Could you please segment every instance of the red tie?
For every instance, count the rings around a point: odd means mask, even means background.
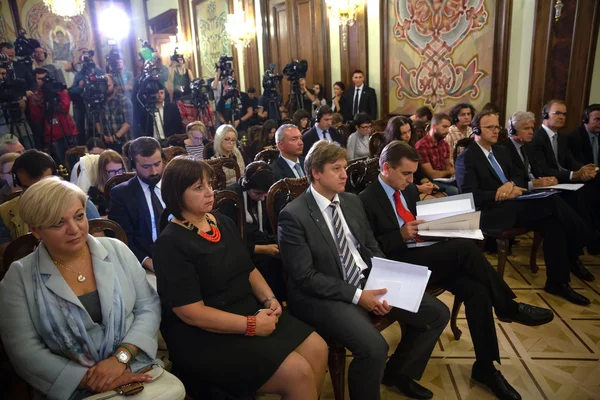
[[[399,191],[395,191],[394,194],[394,198],[397,214],[403,219],[406,224],[415,220],[415,218],[410,211],[405,208],[401,200]]]

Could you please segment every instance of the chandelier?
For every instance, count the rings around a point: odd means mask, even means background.
[[[242,9],[241,3],[238,1],[235,9],[239,10],[232,14],[228,14],[226,24],[225,22],[225,27],[227,34],[231,41],[238,49],[242,49],[248,46],[250,42],[256,35],[255,27],[252,21],[246,20],[245,13]]]
[[[360,11],[362,0],[326,0],[326,3],[329,15],[333,23],[337,24],[342,26],[342,41],[344,50],[346,50],[347,44],[347,27],[353,25],[357,14]]]
[[[51,13],[63,17],[66,21],[72,17],[83,14],[85,7],[85,0],[43,0],[43,2],[47,7]]]

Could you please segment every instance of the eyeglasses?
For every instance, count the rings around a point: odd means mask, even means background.
[[[226,142],[236,142],[236,139],[234,138],[223,138],[222,140]]]
[[[111,176],[119,175],[123,174],[124,171],[123,168],[120,168],[116,170],[107,170],[108,175]]]
[[[567,116],[567,112],[564,112],[556,111],[551,113],[552,115],[563,116]]]
[[[492,130],[493,131],[495,130],[500,131],[502,130],[502,126],[497,125],[495,126],[491,125],[489,126],[483,126],[482,129]]]
[[[372,129],[372,125],[361,125],[360,128],[363,129]]]

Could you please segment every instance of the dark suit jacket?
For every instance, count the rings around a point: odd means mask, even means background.
[[[507,151],[510,157],[510,161],[512,162],[513,166],[517,168],[520,172],[523,177],[526,186],[522,186],[527,189],[527,185],[530,181],[528,172],[526,167],[522,160],[520,155],[512,140],[508,139],[503,143],[497,146],[503,146]],[[528,157],[530,152],[530,144],[526,143],[524,146],[525,151]]]
[[[408,249],[402,237],[395,211],[378,179],[375,179],[359,196],[363,204],[365,212],[374,236],[383,252],[387,258],[400,261],[402,256]],[[415,184],[410,184],[402,193],[412,214],[416,216],[416,203],[419,199],[419,194]]]
[[[288,163],[280,156],[270,164],[272,170],[276,181],[286,178],[296,178],[294,171],[290,168]],[[299,157],[298,161],[303,171],[304,171],[304,157]]]
[[[377,117],[377,100],[375,90],[365,85],[361,94],[359,102],[358,112],[366,112],[374,121]],[[353,108],[353,104],[356,88],[357,87],[353,86],[347,89],[344,95],[345,99],[343,114],[345,121],[349,121],[354,119]]]
[[[558,164],[569,171],[560,170],[553,152],[550,140],[544,128],[540,126],[535,130],[532,142],[530,148],[529,157],[533,173],[536,177],[545,176],[553,176],[557,178],[560,183],[570,182],[570,171],[575,171],[581,168],[583,164],[576,160],[571,153],[568,146],[568,137],[563,135],[558,134]]]
[[[568,147],[571,153],[576,160],[583,165],[592,164],[594,163],[592,145],[588,133],[583,124],[582,124],[568,136]]]
[[[167,138],[173,135],[183,133],[182,126],[182,118],[176,105],[172,103],[164,103],[163,124],[163,130],[166,138]],[[142,117],[139,122],[143,135],[148,136],[154,136],[154,127],[152,118],[150,118],[148,113],[144,110],[142,113]],[[159,122],[158,116],[156,120],[158,124]]]
[[[303,151],[303,156],[306,156],[311,147],[318,141],[320,140],[315,126],[314,126],[303,134],[302,139],[304,144]],[[338,143],[344,147],[344,138],[335,128],[331,127],[328,131],[333,141]]]
[[[147,257],[152,257],[154,243],[152,239],[152,230],[150,213],[144,193],[137,176],[128,181],[115,186],[110,193],[110,204],[108,218],[118,223],[124,230],[127,235],[129,247],[141,263]]]
[[[357,289],[343,279],[343,270],[336,243],[310,189],[283,208],[279,216],[278,239],[282,260],[289,275],[290,301],[308,301],[312,298],[316,298],[340,301],[351,303]],[[340,206],[351,232],[359,243],[359,252],[370,269],[372,256],[384,257],[372,233],[361,202],[357,196],[349,193],[339,193]],[[368,269],[362,273],[368,274]]]
[[[457,182],[461,182],[461,189],[463,193],[473,193],[476,208],[482,211],[481,225],[483,229],[494,229],[501,230],[515,225],[516,219],[513,206],[518,200],[501,202],[495,201],[496,190],[503,184],[477,143],[473,141],[456,159],[456,170]],[[511,160],[506,148],[497,145],[492,148],[493,154],[501,167],[506,178],[521,187],[526,187],[526,182],[521,170],[514,165]]]

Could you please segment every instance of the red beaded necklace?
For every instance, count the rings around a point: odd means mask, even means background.
[[[206,219],[208,223],[211,228],[212,234],[207,233],[202,231],[192,223],[186,220],[181,221],[183,225],[189,229],[189,230],[193,231],[201,236],[201,237],[210,242],[215,243],[219,242],[221,238],[221,234],[216,224],[206,215]]]

